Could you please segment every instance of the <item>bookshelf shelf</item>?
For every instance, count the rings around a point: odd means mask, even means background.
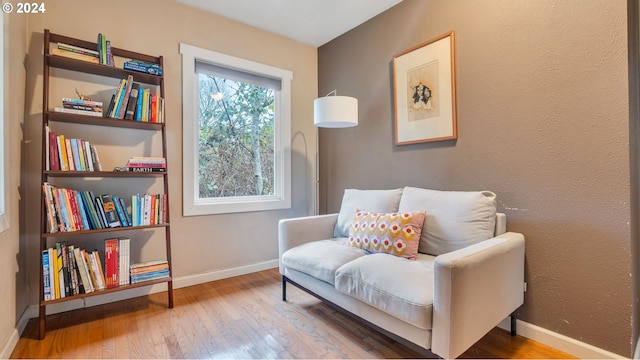
[[[99,177],[164,177],[168,175],[165,171],[164,173],[158,172],[140,172],[118,171],[44,171],[44,174],[51,177],[80,177],[84,178],[95,177],[101,178]]]
[[[71,50],[87,53],[98,49],[97,43],[52,33],[45,29],[44,36],[42,138],[42,179],[40,234],[40,270],[39,337],[44,339],[46,332],[46,307],[54,304],[163,283],[167,284],[167,307],[173,308],[173,286],[171,260],[171,237],[169,207],[168,169],[164,172],[100,171],[63,171],[58,169],[75,168],[67,165],[67,158],[59,147],[72,141],[73,155],[68,155],[69,165],[73,162],[81,165],[83,169],[93,169],[86,164],[95,164],[90,159],[95,149],[86,142],[78,139],[65,139],[53,130],[65,128],[55,123],[68,123],[82,125],[74,128],[74,133],[95,136],[95,131],[86,132],[91,126],[105,127],[98,132],[110,134],[114,139],[127,133],[127,128],[155,132],[161,135],[161,143],[151,147],[151,142],[143,149],[153,154],[130,154],[136,156],[152,156],[166,158],[167,152],[165,118],[158,116],[160,123],[84,115],[53,111],[50,105],[50,89],[59,76],[66,77],[64,73],[51,71],[52,67],[74,72],[73,79],[81,78],[84,86],[96,80],[95,75],[119,79],[127,79],[127,96],[130,89],[145,84],[153,86],[153,107],[157,97],[164,102],[164,76],[124,70],[121,66],[110,66],[73,58],[78,56],[60,52],[59,44],[65,44],[66,48],[79,47]],[[61,250],[56,256],[65,260],[52,260],[57,267],[54,280],[53,267],[44,262],[52,252],[51,245],[80,249],[89,242],[99,240],[99,233],[118,243],[118,239],[127,238],[134,244],[137,236],[151,230],[155,241],[164,233],[165,260],[152,263],[162,263],[153,267],[154,274],[136,272],[138,277],[152,280],[106,288],[85,293],[80,278],[86,276],[88,285],[99,276],[105,278],[104,284],[118,284],[120,279],[130,280],[128,270],[130,262],[138,262],[142,260],[133,257],[120,268],[123,272],[113,271],[123,259],[112,255],[109,260],[109,269],[115,277],[107,277],[107,245],[102,256],[99,251],[86,257],[87,263],[91,260],[91,267],[85,263],[84,254],[77,255],[69,250]],[[50,184],[50,179],[56,179],[53,183],[69,183],[90,188],[103,183],[127,191],[130,183],[136,182],[147,188],[149,182],[159,189],[161,182],[164,193],[144,196],[152,199],[150,208],[137,205],[138,217],[150,215],[139,223],[152,225],[108,227],[113,220],[104,216],[109,210],[101,205],[107,204],[106,195],[94,194],[87,191],[59,188]],[[110,51],[114,58],[138,60],[163,67],[163,57],[144,54],[111,46]],[[129,212],[126,202],[119,202],[114,194],[114,216],[130,224],[136,224],[136,219],[126,219]],[[64,228],[81,230],[50,233],[62,225],[64,221]],[[140,108],[141,100],[136,107],[133,102],[134,115]],[[103,145],[110,136],[101,136],[100,140]],[[155,116],[163,107],[152,108],[158,112],[149,112]],[[62,291],[66,296],[56,296],[55,291]],[[120,237],[116,239],[116,235],[123,232],[131,232]],[[129,115],[132,106],[125,109]],[[51,151],[56,151],[56,155],[50,156]],[[72,109],[80,109],[73,103]],[[57,54],[51,53],[54,46]],[[91,259],[95,254],[99,260]],[[150,138],[158,138],[152,133]],[[94,235],[86,239],[82,236]]]
[[[46,111],[44,114],[50,122],[63,122],[97,126],[114,127],[138,129],[155,131],[162,130],[166,124],[162,123],[156,123],[142,122],[133,120],[119,119],[73,114],[51,111]]]
[[[169,226],[168,222],[163,224],[159,224],[139,226],[134,226],[120,227],[99,229],[87,230],[83,230],[63,232],[51,233],[45,233],[41,234],[42,237],[47,238],[56,238],[72,236],[78,236],[91,234],[98,233],[119,232],[126,231],[131,231],[158,228],[167,227]]]
[[[117,292],[156,284],[169,282],[173,280],[169,276],[164,278],[156,279],[128,285],[122,285],[117,287],[111,288],[106,288],[102,290],[97,290],[93,292],[87,294],[83,294],[75,295],[70,299],[64,298],[53,300],[43,301],[42,304],[49,305],[59,303],[67,301],[85,298]]]

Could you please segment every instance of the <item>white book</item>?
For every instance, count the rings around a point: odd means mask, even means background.
[[[80,276],[84,287],[85,293],[90,293],[94,291],[94,288],[92,282],[91,277],[88,271],[86,262],[84,258],[80,249],[78,248],[74,248],[74,255]]]
[[[90,111],[74,109],[62,108],[57,107],[53,110],[55,110],[55,112],[59,112],[72,114],[83,115],[99,117],[103,117],[103,113],[101,112]]]

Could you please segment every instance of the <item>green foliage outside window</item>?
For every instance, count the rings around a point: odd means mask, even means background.
[[[274,112],[275,98],[273,89],[205,74],[199,74],[199,159],[198,168],[199,198],[205,198],[274,195],[274,129],[275,117]]]

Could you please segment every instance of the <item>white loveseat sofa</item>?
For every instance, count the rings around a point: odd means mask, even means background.
[[[506,216],[496,212],[495,194],[487,191],[477,192],[443,191],[407,187],[392,190],[345,190],[339,213],[280,220],[279,227],[280,272],[283,277],[283,298],[286,302],[286,284],[290,283],[310,293],[332,306],[345,311],[377,330],[425,354],[432,353],[444,358],[456,358],[504,319],[511,315],[512,334],[515,334],[515,310],[524,303],[524,235],[506,231]],[[386,230],[391,221],[405,215],[420,220],[423,215],[419,237],[407,238],[413,230],[409,229],[398,239],[385,233],[381,236],[379,230]],[[414,259],[397,251],[412,248],[414,241],[419,241]],[[372,231],[366,236],[357,235],[358,224]],[[385,251],[381,239],[388,245]]]

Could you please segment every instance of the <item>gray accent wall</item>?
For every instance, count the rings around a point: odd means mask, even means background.
[[[414,186],[443,190],[491,190],[498,194],[498,210],[507,214],[507,229],[526,235],[526,280],[528,284],[524,305],[516,312],[521,320],[615,353],[630,357],[632,332],[631,237],[629,118],[629,90],[627,60],[627,5],[625,0],[605,1],[407,0],[318,49],[318,93],[323,96],[336,88],[338,94],[359,98],[359,127],[344,129],[319,129],[320,212],[337,212],[345,188],[380,189]],[[458,140],[399,146],[394,146],[393,76],[392,59],[395,54],[454,29],[455,40]]]

